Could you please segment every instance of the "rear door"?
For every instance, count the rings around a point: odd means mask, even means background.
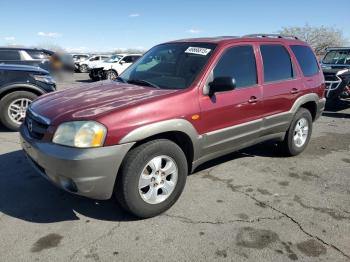
[[[233,91],[219,92],[210,97],[200,94],[201,118],[201,125],[200,131],[203,135],[203,155],[209,155],[227,151],[231,151],[238,147],[251,142],[258,137],[259,132],[262,125],[261,115],[262,105],[262,90],[260,84],[259,86],[254,45],[249,43],[241,45],[234,45],[227,48],[220,54],[211,71],[212,76],[208,77],[208,82],[217,77],[230,77],[236,79],[236,87]]]
[[[263,72],[262,76],[263,82],[263,111],[262,113],[265,118],[264,123],[264,132],[260,135],[266,135],[272,133],[284,132],[288,126],[291,116],[287,113],[291,108],[295,101],[300,95],[302,93],[303,87],[302,79],[297,72],[296,67],[291,57],[290,51],[288,47],[281,43],[271,42],[261,43],[259,49],[261,62],[263,66]]]

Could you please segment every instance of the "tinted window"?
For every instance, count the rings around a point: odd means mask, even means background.
[[[43,52],[35,50],[28,50],[27,52],[32,58],[33,59],[48,59],[49,56]]]
[[[293,73],[293,68],[289,54],[284,46],[278,45],[261,45],[260,48],[263,61],[264,71],[264,81],[269,82],[283,80],[293,78],[294,74]]]
[[[350,65],[350,50],[331,50],[333,51],[329,51],[325,56],[322,62],[325,64],[333,64],[346,65]]]
[[[132,57],[131,56],[127,56],[123,58],[122,61],[124,61],[126,63],[132,63],[133,61]]]
[[[294,45],[291,48],[293,52],[296,57],[299,64],[303,72],[304,76],[312,76],[318,74],[319,70],[319,69],[316,58],[312,51],[308,46]]]
[[[219,77],[230,77],[236,79],[236,88],[250,86],[257,84],[257,79],[256,64],[254,52],[252,46],[241,46],[237,47],[234,47],[227,50],[220,59],[214,70],[214,78]]]
[[[137,61],[140,57],[141,56],[134,56],[132,57],[133,61],[133,62]]]
[[[0,51],[0,60],[20,60],[20,56],[18,51],[14,50],[2,50],[4,51]]]

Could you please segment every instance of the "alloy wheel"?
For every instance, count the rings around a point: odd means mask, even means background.
[[[294,131],[293,139],[295,146],[300,147],[302,147],[305,143],[308,137],[309,133],[309,125],[307,119],[303,118],[300,118],[296,124]]]
[[[168,156],[163,155],[161,156],[157,156],[152,159],[147,163],[142,172],[139,179],[139,191],[140,195],[144,201],[150,204],[158,204],[164,201],[171,195],[175,188],[177,182],[178,176],[178,168],[174,160]]]
[[[8,108],[8,115],[11,120],[12,121],[17,124],[20,125],[23,121],[25,117],[26,112],[28,108],[32,101],[31,99],[25,98],[21,98],[13,101],[11,103]]]

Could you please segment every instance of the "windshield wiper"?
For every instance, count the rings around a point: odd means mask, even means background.
[[[132,84],[140,85],[144,85],[152,87],[159,89],[160,87],[155,84],[145,80],[139,79],[131,79],[127,81],[127,83]]]

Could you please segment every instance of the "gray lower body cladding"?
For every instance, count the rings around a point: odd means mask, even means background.
[[[72,148],[51,143],[47,143],[32,139],[27,132],[26,128],[22,127],[20,134],[21,145],[26,155],[34,168],[44,177],[59,187],[69,192],[95,199],[103,200],[111,198],[114,188],[116,178],[119,167],[126,154],[134,143],[129,143],[121,145],[97,148],[86,149]]]

